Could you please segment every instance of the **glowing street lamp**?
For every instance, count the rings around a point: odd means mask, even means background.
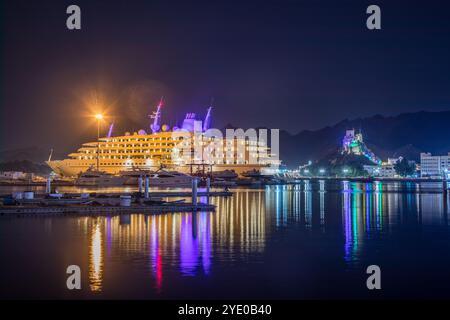
[[[97,121],[97,137],[99,140],[100,134],[100,123],[104,118],[103,114],[99,113],[98,113],[94,115],[94,117]]]
[[[98,113],[94,115],[94,117],[97,121],[97,146],[96,159],[96,163],[97,171],[99,171],[99,150],[100,140],[99,142],[100,134],[100,122],[103,120],[104,116],[100,113]]]
[[[345,168],[342,170],[344,174],[345,175],[350,171],[346,168]]]
[[[321,169],[320,168],[319,173],[323,175],[325,173],[325,169]]]

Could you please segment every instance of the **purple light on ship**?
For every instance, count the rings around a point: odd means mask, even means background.
[[[112,137],[113,130],[114,126],[114,122],[113,121],[110,125],[108,132],[108,133],[107,137],[110,138]]]

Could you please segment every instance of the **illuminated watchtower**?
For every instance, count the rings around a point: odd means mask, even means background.
[[[362,155],[369,159],[372,162],[376,164],[381,164],[381,160],[366,146],[363,140],[363,136],[361,132],[356,135],[354,129],[350,130],[346,130],[346,134],[343,139],[342,146],[342,154],[349,154]]]

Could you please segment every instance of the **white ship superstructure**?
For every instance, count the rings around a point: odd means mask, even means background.
[[[259,141],[237,137],[230,139],[214,137],[206,134],[211,122],[211,108],[208,108],[207,115],[199,131],[196,131],[196,116],[193,112],[187,114],[181,127],[176,127],[171,128],[167,125],[161,125],[161,113],[162,101],[152,115],[153,121],[150,127],[152,134],[143,130],[118,136],[112,136],[110,131],[107,137],[102,137],[97,141],[85,143],[76,152],[69,154],[67,159],[61,160],[50,160],[46,163],[59,175],[72,177],[77,176],[90,168],[96,168],[104,172],[115,174],[127,170],[147,170],[156,171],[162,167],[187,173],[233,170],[238,174],[251,170],[260,170],[266,168],[270,165],[277,164],[279,160],[273,160],[266,144]],[[205,150],[206,147],[210,148],[212,142],[222,148],[223,152],[216,153],[214,157],[203,157],[203,151],[199,154],[198,150]]]

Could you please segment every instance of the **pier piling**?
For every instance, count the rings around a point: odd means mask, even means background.
[[[207,202],[209,205],[209,201],[210,187],[210,177],[207,177],[206,180],[206,191],[207,195],[206,200],[207,198]]]
[[[442,194],[443,201],[443,205],[444,215],[447,215],[448,209],[448,183],[447,179],[443,178],[442,183],[442,190],[443,196]],[[447,220],[447,219],[448,218],[444,219]]]
[[[209,195],[210,191],[210,187],[211,183],[209,176],[206,180],[206,191]]]
[[[142,194],[142,188],[143,180],[142,175],[139,175],[138,181],[139,193],[140,194]]]
[[[46,193],[49,194],[51,193],[51,179],[50,174],[47,178],[46,185]]]
[[[149,177],[147,174],[145,177],[145,199],[149,199]]]
[[[192,181],[192,204],[195,208],[197,205],[197,185],[198,183],[197,178],[193,178]]]

